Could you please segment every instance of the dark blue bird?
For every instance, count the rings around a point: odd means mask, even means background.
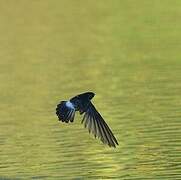
[[[87,92],[78,95],[72,98],[68,101],[62,101],[58,104],[56,109],[56,113],[60,121],[68,123],[69,122],[74,122],[75,112],[78,111],[82,114],[84,113],[82,123],[84,123],[85,127],[87,127],[89,131],[89,133],[91,132],[95,135],[93,136],[100,138],[100,139],[104,144],[108,144],[111,147],[117,147],[115,146],[119,144],[118,143],[111,130],[106,123],[94,106],[91,101],[95,94],[92,92]]]

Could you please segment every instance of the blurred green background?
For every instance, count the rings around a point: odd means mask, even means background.
[[[132,179],[181,179],[181,63],[181,0],[159,0],[116,0],[112,1],[80,0],[16,0],[0,0],[0,7],[0,137],[0,179]],[[55,107],[60,100],[65,100],[84,91],[94,91],[96,95],[93,101],[113,131],[120,144],[116,149],[112,149],[102,144],[99,140],[95,140],[80,123],[82,117],[78,114],[74,124],[64,124],[59,122],[55,114]]]

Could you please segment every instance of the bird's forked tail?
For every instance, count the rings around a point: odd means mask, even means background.
[[[75,113],[75,109],[73,105],[70,101],[61,101],[59,105],[58,103],[56,110],[56,113],[60,121],[68,123],[68,122],[72,122],[74,121]]]

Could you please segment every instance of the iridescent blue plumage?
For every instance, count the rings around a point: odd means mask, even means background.
[[[56,113],[60,121],[68,123],[68,121],[73,122],[75,114],[75,111],[79,111],[82,115],[84,112],[84,116],[82,122],[83,124],[84,122],[84,126],[88,128],[89,132],[93,132],[94,136],[100,138],[100,139],[103,143],[107,144],[111,147],[117,147],[115,146],[119,144],[118,143],[111,130],[106,123],[102,117],[91,102],[91,99],[96,95],[92,92],[87,92],[78,95],[72,98],[68,101],[62,101],[58,104],[56,109]]]

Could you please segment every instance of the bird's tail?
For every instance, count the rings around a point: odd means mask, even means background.
[[[68,123],[68,122],[72,122],[74,121],[75,113],[75,109],[69,105],[68,101],[61,101],[59,105],[58,103],[56,110],[56,113],[60,121]]]

